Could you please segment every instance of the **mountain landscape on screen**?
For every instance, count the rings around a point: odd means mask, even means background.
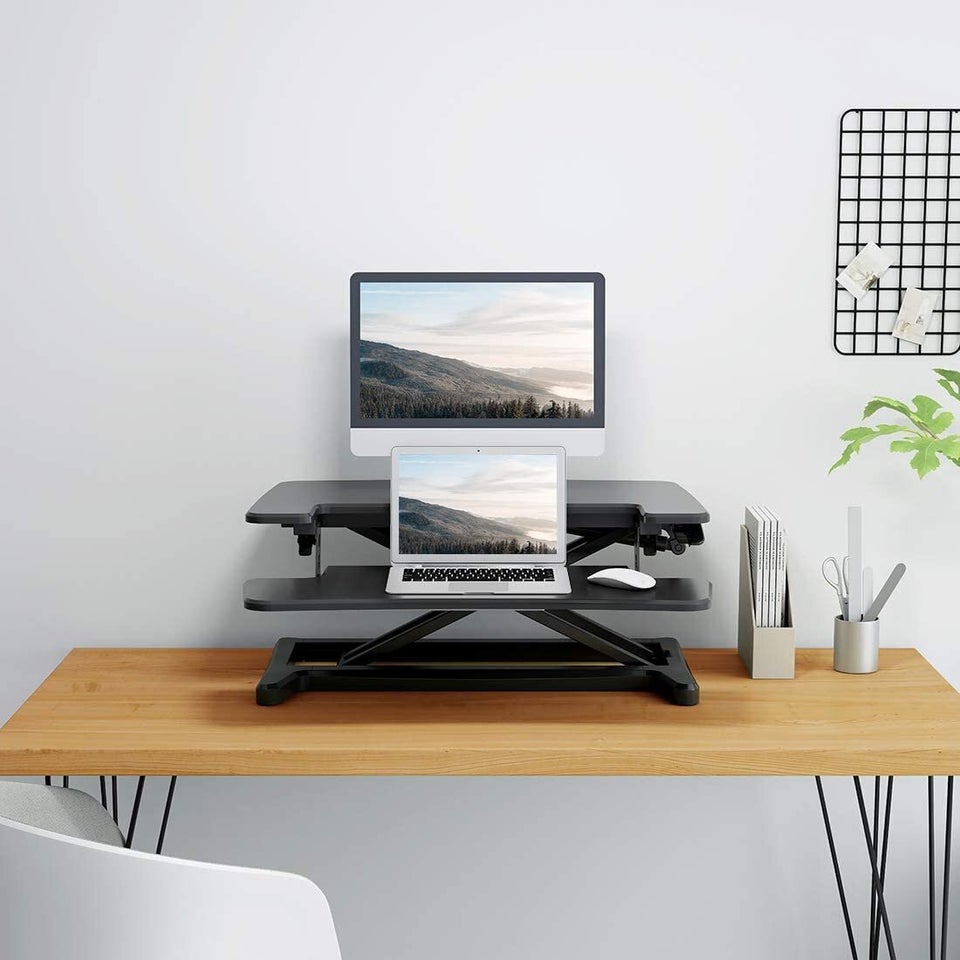
[[[437,418],[579,419],[593,416],[592,404],[575,398],[592,388],[592,376],[579,371],[554,368],[495,369],[421,351],[401,348],[388,343],[360,340],[360,416],[368,419]]]
[[[455,509],[413,498],[401,496],[399,500],[399,549],[401,554],[556,554],[556,542],[532,538],[522,526],[478,515],[465,510]]]
[[[359,334],[357,341],[359,417],[364,420],[484,419],[497,420],[593,420],[595,413],[595,290],[589,281],[446,279],[362,281],[359,287]]]

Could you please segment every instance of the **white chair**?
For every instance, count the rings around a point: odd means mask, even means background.
[[[90,795],[68,788],[0,782],[0,957],[23,960],[259,960],[272,956],[303,960],[340,960],[338,941],[327,901],[317,886],[304,877],[287,873],[195,862],[123,849],[121,835],[109,814]]]

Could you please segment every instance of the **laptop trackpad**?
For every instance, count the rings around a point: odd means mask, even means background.
[[[508,592],[509,588],[509,582],[498,582],[492,582],[473,583],[455,582],[448,583],[448,592],[460,594],[471,593],[486,594],[501,593]]]

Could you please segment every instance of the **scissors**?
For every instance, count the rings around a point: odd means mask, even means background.
[[[845,556],[840,562],[834,555],[824,560],[821,568],[823,577],[827,583],[833,587],[837,595],[840,606],[841,614],[843,618],[847,617],[849,593],[849,557]]]

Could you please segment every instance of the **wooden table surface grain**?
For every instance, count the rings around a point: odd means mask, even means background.
[[[650,693],[592,692],[349,692],[301,694],[276,707],[257,707],[253,691],[271,652],[265,649],[80,648],[72,651],[0,731],[0,775],[631,775],[960,775],[960,696],[915,649],[883,649],[878,674],[851,677],[832,671],[830,650],[798,649],[796,680],[751,681],[733,649],[686,650],[685,655],[701,686],[701,703],[695,707],[672,706]]]

